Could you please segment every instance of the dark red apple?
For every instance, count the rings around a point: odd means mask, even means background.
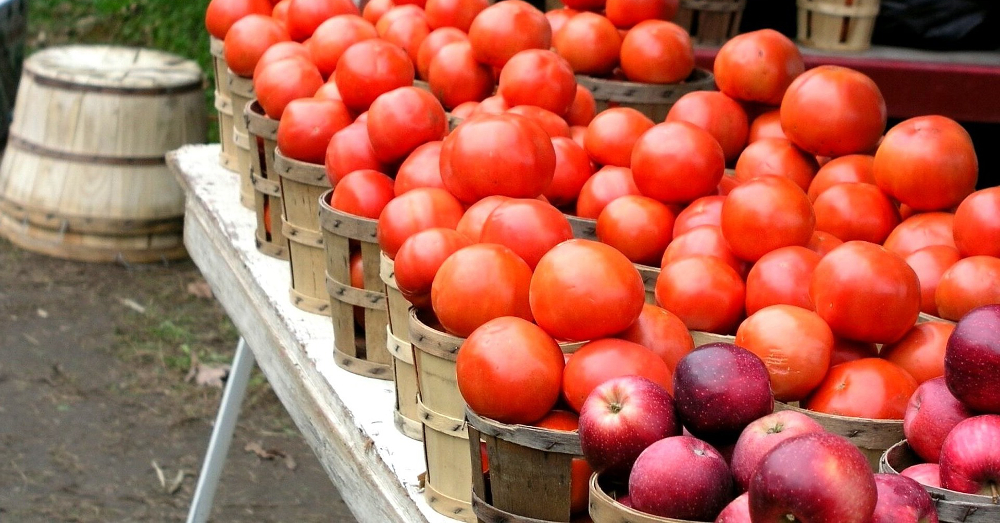
[[[678,362],[674,374],[674,397],[679,420],[694,436],[718,445],[733,444],[745,427],[755,420],[773,412],[774,400],[767,368],[761,359],[754,353],[730,343],[718,342],[701,346],[685,356]]]
[[[636,460],[629,478],[629,494],[633,509],[658,516],[686,520],[703,521],[712,521],[732,499],[732,478],[728,467],[722,456],[708,443],[689,436],[674,436],[652,443]]]
[[[666,437],[680,435],[681,427],[676,418],[673,399],[665,389],[651,380],[637,376],[624,376],[604,382],[589,394],[581,409],[579,419],[579,433],[582,450],[589,464],[596,472],[626,477],[637,457],[651,444]]]
[[[945,355],[945,379],[949,388],[956,398],[972,410],[984,413],[1000,414],[1000,362],[1000,304],[980,306],[971,310],[959,320],[947,343]]]
[[[875,479],[877,490],[877,502],[871,523],[938,523],[938,516],[934,505],[927,491],[917,482],[910,478],[894,474],[875,474]]]
[[[799,521],[814,523],[869,523],[877,502],[877,492],[873,473],[865,456],[844,437],[825,432],[801,435],[785,440],[770,451],[762,460],[750,483],[749,492],[750,513],[755,523]]]
[[[969,418],[957,424],[945,439],[941,449],[939,462],[941,484],[942,488],[964,493],[991,496],[994,503],[1000,502],[1000,415],[989,414]]]
[[[823,432],[824,428],[817,422],[803,413],[790,410],[782,410],[765,416],[753,422],[744,429],[736,443],[731,462],[731,468],[738,492],[745,492],[756,469],[760,462],[767,453],[781,442],[799,435],[814,432]]]
[[[953,427],[961,421],[974,415],[950,391],[943,377],[937,377],[922,383],[910,398],[904,417],[903,430],[909,446],[924,461],[936,463],[944,440]]]
[[[726,506],[714,521],[714,523],[752,523],[749,512],[748,493],[743,493]]]
[[[940,466],[936,463],[919,463],[906,468],[900,472],[900,475],[908,477],[923,485],[933,487],[941,488],[940,479]]]

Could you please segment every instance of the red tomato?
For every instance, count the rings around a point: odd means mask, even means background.
[[[463,120],[472,116],[473,113],[478,106],[480,102],[470,101],[468,102],[464,102],[453,108],[450,112],[451,116]]]
[[[388,26],[385,32],[382,36],[383,39],[405,50],[415,68],[418,62],[418,53],[423,41],[427,38],[431,31],[431,29],[424,16],[407,16],[391,22]]]
[[[808,310],[813,310],[813,305],[809,296],[809,287],[813,272],[822,257],[815,252],[800,246],[790,246],[777,249],[762,256],[751,268],[746,279],[746,310],[749,315],[770,305],[781,304],[793,305]]]
[[[599,240],[619,250],[632,262],[657,267],[671,239],[674,220],[674,213],[665,204],[644,196],[627,195],[610,202],[601,213],[596,223],[596,233]]]
[[[891,200],[875,185],[857,182],[836,184],[820,194],[813,204],[816,220],[816,229],[831,233],[843,241],[860,240],[881,244],[900,222],[898,210]]]
[[[349,262],[349,273],[350,283],[352,287],[364,289],[364,281],[363,258],[360,250],[351,251]],[[365,322],[365,314],[364,307],[353,306],[353,310],[354,320],[359,327],[364,328]]]
[[[333,100],[342,102],[343,100],[335,81],[331,78],[317,90],[313,97],[318,99]]]
[[[286,107],[291,101],[312,96],[323,84],[323,79],[317,68],[309,61],[303,58],[291,58],[275,62],[262,69],[254,81],[254,89],[260,104],[267,116],[273,119],[280,119]]]
[[[415,5],[409,4],[397,5],[393,7],[382,16],[375,25],[376,30],[381,38],[385,38],[390,28],[395,22],[403,19],[416,17],[421,19],[425,18],[425,13],[422,9]],[[394,42],[394,46],[399,44]]]
[[[565,117],[567,122],[571,126],[587,126],[592,121],[596,114],[596,102],[591,92],[581,85],[577,85],[574,99]]]
[[[563,7],[558,9],[548,10],[544,13],[546,18],[549,23],[551,30],[553,36],[563,27],[568,20],[581,12],[577,10]]]
[[[629,30],[621,44],[621,69],[630,81],[647,83],[666,84],[680,83],[688,77],[694,69],[694,57],[692,43],[688,32],[676,24],[661,20],[647,20],[637,24]]]
[[[716,195],[711,195],[699,198],[686,207],[678,214],[674,223],[673,237],[677,237],[694,228],[703,225],[708,225],[721,226],[721,214],[722,204],[726,196]]]
[[[829,367],[834,338],[829,326],[814,312],[790,305],[779,304],[764,308],[749,316],[740,326],[736,334],[735,344],[756,354],[767,365],[775,400],[785,402],[797,401],[804,398],[821,383]]]
[[[624,167],[630,167],[634,145],[645,132],[654,126],[652,120],[633,108],[611,108],[600,113],[594,117],[588,126],[585,138],[585,148],[592,159],[597,163],[605,166],[610,165]]]
[[[605,0],[568,0],[567,2],[563,2],[566,7],[573,10],[582,11],[589,11],[600,12],[605,6]]]
[[[869,152],[875,147],[885,130],[887,115],[885,102],[876,84],[867,76],[854,70],[837,66],[825,65],[808,70],[793,81],[782,100],[780,109],[782,129],[791,141],[806,151],[819,156],[838,156]]]
[[[735,256],[748,261],[755,261],[768,252],[781,247],[808,244],[814,230],[815,218],[812,207],[804,191],[790,179],[773,175],[759,177],[741,184],[732,190],[723,203],[721,229]]]
[[[490,5],[488,0],[427,0],[425,6],[427,20],[431,27],[435,29],[446,27],[456,28],[465,33],[469,31],[472,21],[484,10]]]
[[[573,231],[566,217],[557,209],[550,204],[536,199],[521,199],[513,198],[503,202],[490,213],[484,223],[478,241],[485,243],[496,243],[507,246],[519,256],[534,270],[542,256],[559,243],[573,238]]]
[[[679,0],[607,0],[605,7],[605,16],[617,27],[621,29],[628,29],[646,20],[673,20],[679,8]]]
[[[671,372],[660,357],[642,345],[620,339],[609,338],[592,341],[579,348],[569,359],[564,370],[562,386],[563,397],[571,408],[578,412],[589,394],[597,387],[608,380],[623,376],[635,375],[644,377],[666,388],[670,385]]]
[[[950,213],[940,212],[931,212],[914,215],[901,222],[886,239],[884,243],[885,248],[903,257],[907,256],[918,249],[933,245],[944,245],[956,248],[953,231],[954,215]]]
[[[378,236],[379,245],[390,259],[394,259],[399,248],[408,237],[423,230],[436,227],[455,228],[463,213],[462,205],[447,191],[434,188],[417,188],[397,197],[387,204],[379,217]]]
[[[832,234],[821,231],[814,231],[812,236],[806,247],[820,255],[821,257],[826,255],[832,250],[844,242]]]
[[[577,143],[581,147],[585,147],[585,137],[587,128],[586,126],[572,125],[570,127],[570,134],[573,141]],[[596,168],[596,164],[591,161],[592,168]]]
[[[672,384],[672,374],[679,360],[689,353],[694,350],[694,343],[690,333],[681,319],[674,314],[658,306],[646,303],[643,307],[641,314],[635,323],[616,337],[639,344],[649,349],[659,356],[666,364],[671,374],[670,382],[667,390],[673,393]]]
[[[570,134],[568,125],[564,119],[552,112],[534,105],[520,105],[511,108],[507,112],[511,114],[517,114],[525,117],[533,121],[541,127],[551,138],[562,137],[569,138]]]
[[[972,309],[983,305],[1000,303],[1000,259],[990,256],[977,255],[962,259],[950,267],[941,277],[935,295],[936,304],[941,317],[954,321],[958,320]]]
[[[605,166],[599,170],[587,180],[581,189],[577,202],[576,215],[583,218],[597,219],[607,204],[621,196],[630,195],[639,195],[640,193],[634,182],[631,170],[625,167]]]
[[[332,135],[351,124],[352,118],[347,109],[342,102],[329,100],[299,99],[288,104],[280,119],[277,131],[277,145],[283,155],[301,161],[318,164],[322,164]]]
[[[540,328],[520,318],[502,317],[487,323],[470,335],[458,352],[455,368],[459,390],[469,407],[478,414],[503,423],[529,424],[543,418],[558,401],[564,366],[562,352],[557,343]]]
[[[744,315],[745,286],[739,274],[720,259],[710,256],[690,256],[664,265],[656,282],[655,295],[657,304],[678,316],[690,330],[697,330],[720,334],[731,334],[735,329]]]
[[[713,194],[725,170],[724,152],[716,139],[705,130],[686,122],[667,122],[653,127],[639,137],[632,151],[631,164],[634,180],[641,193],[665,203],[688,203],[706,195]]]
[[[361,15],[358,7],[349,0],[291,0],[288,7],[287,18],[288,31],[292,39],[298,41],[304,41],[312,35],[318,26],[327,20],[337,15],[346,14]]]
[[[946,210],[956,206],[975,189],[978,171],[978,163],[972,141],[967,132],[955,121],[943,116],[932,115],[912,118],[893,127],[886,135],[875,155],[873,171],[876,184],[890,196],[918,211]]]
[[[377,219],[388,202],[394,197],[393,190],[393,180],[384,174],[373,170],[359,170],[351,173],[342,179],[334,188],[329,203],[331,207],[353,215],[371,219]]]
[[[786,90],[793,80],[805,70],[801,54],[795,43],[780,33],[770,28],[738,35],[728,40],[719,50],[714,63],[714,74],[720,91],[737,100],[763,103],[767,105],[776,106],[781,103]]]
[[[512,113],[498,116],[483,116],[470,119],[464,122],[445,138],[441,156],[441,174],[446,187],[461,201],[472,203],[486,196],[497,194],[519,198],[536,198],[551,182],[555,166],[555,153],[550,139],[543,129],[529,119]],[[496,151],[504,151],[501,156]]]
[[[837,184],[844,183],[864,183],[875,184],[872,169],[874,157],[866,155],[848,155],[833,159],[826,164],[819,168],[808,187],[807,193],[811,201],[815,202],[818,196],[827,189]]]
[[[530,49],[549,49],[551,45],[551,27],[543,13],[533,6],[520,0],[498,2],[486,8],[475,17],[468,29],[469,37],[477,61],[498,69],[503,68],[509,59],[519,52]]]
[[[667,246],[659,266],[663,267],[677,260],[694,256],[713,256],[732,268],[737,274],[742,275],[746,273],[746,264],[734,255],[724,237],[720,227],[713,225],[701,225],[674,237],[672,242]]]
[[[750,125],[748,137],[748,144],[764,138],[775,138],[788,139],[781,128],[780,117],[780,112],[777,108],[763,113],[753,119]]]
[[[395,6],[394,2],[391,0],[370,0],[366,3],[362,13],[364,19],[373,25],[377,23],[380,18]]]
[[[271,16],[275,19],[281,22],[287,26],[287,18],[288,8],[291,0],[282,0],[274,4],[273,9]]]
[[[234,23],[225,36],[224,47],[225,60],[230,70],[238,76],[247,77],[252,77],[258,61],[269,47],[280,42],[289,40],[288,34],[280,23],[269,16],[257,14],[250,14]]]
[[[764,138],[753,142],[740,154],[735,166],[735,177],[741,183],[760,176],[773,175],[789,178],[804,191],[808,190],[813,179],[819,170],[819,166],[814,157],[806,153],[787,140],[779,138]]]
[[[532,277],[531,269],[518,255],[505,246],[480,242],[458,250],[442,263],[432,283],[431,300],[435,314],[445,330],[459,337],[468,337],[479,327],[488,321],[505,316],[513,316],[530,321],[532,317],[529,301],[529,287]],[[552,405],[547,405],[544,410],[548,411]]]
[[[394,274],[398,288],[406,299],[419,307],[429,307],[433,280],[444,261],[453,253],[472,244],[471,240],[452,229],[444,228],[432,228],[418,232],[405,240],[395,255]]]
[[[272,11],[272,6],[269,0],[211,0],[207,6],[205,18],[205,26],[209,33],[216,38],[222,40],[226,37],[228,31],[235,22],[249,15],[254,14],[269,16]]]
[[[865,358],[873,358],[879,356],[879,349],[874,343],[858,342],[844,338],[834,337],[834,344],[831,355],[830,368],[845,362]]]
[[[834,249],[819,261],[814,271],[810,287],[810,296],[817,312],[830,326],[834,334],[854,340],[877,343],[891,343],[901,338],[914,324],[919,313],[920,291],[917,276],[901,257],[877,245],[861,241],[849,241]]]
[[[429,76],[430,63],[434,57],[441,48],[448,44],[457,42],[468,41],[467,35],[462,31],[453,27],[442,27],[431,32],[422,42],[418,51],[416,64],[419,77],[427,80]]]
[[[908,373],[916,380],[918,384],[933,378],[944,375],[944,359],[947,342],[955,327],[952,323],[933,321],[918,324],[911,329],[904,337],[895,343],[883,346],[880,353],[881,357],[897,365]]]
[[[476,243],[480,242],[483,227],[492,212],[501,204],[511,199],[505,196],[493,195],[482,199],[468,207],[457,225],[456,230]]]
[[[585,512],[589,503],[589,480],[593,472],[584,458],[574,458],[571,463],[570,496],[571,500],[570,507],[571,514]],[[553,410],[541,420],[535,423],[537,427],[570,432],[578,431],[579,421],[578,416],[571,411],[559,410]]]
[[[932,245],[915,251],[906,256],[905,260],[916,273],[920,285],[921,299],[920,311],[935,316],[939,316],[935,296],[941,278],[947,270],[962,258],[957,249],[944,245]]]
[[[955,212],[953,232],[956,246],[964,256],[985,255],[1000,257],[1000,187],[991,187],[973,193],[962,201]]]
[[[406,86],[390,91],[380,96],[370,105],[367,127],[375,155],[381,162],[392,164],[403,160],[419,146],[429,142],[442,140],[447,133],[447,119],[444,109],[431,92],[410,86]]]
[[[308,48],[315,63],[324,77],[328,78],[333,73],[342,54],[354,44],[362,40],[379,38],[375,28],[371,23],[356,15],[339,15],[325,21],[317,27],[314,34],[308,41]]]
[[[261,70],[262,70],[270,64],[285,59],[295,57],[299,57],[312,62],[312,56],[308,47],[298,42],[290,41],[283,41],[270,46],[260,57],[254,69],[253,76],[255,82]]]
[[[828,414],[869,419],[885,419],[902,420],[910,398],[918,385],[915,379],[897,365],[879,358],[867,358],[849,362],[833,367],[823,381],[803,404],[804,408]]]
[[[583,12],[568,19],[558,32],[553,33],[553,45],[557,53],[568,61],[574,73],[595,76],[604,76],[610,74],[618,64],[622,39],[617,29],[608,18],[596,13]]]
[[[597,339],[623,331],[637,319],[641,312],[645,297],[642,279],[635,267],[625,256],[610,246],[589,240],[573,239],[559,244],[542,257],[531,280],[530,295],[531,309],[537,323],[550,334],[561,340],[578,341]]]
[[[444,45],[430,61],[427,78],[433,92],[442,102],[445,107],[452,108],[469,101],[483,101],[492,93],[494,86],[494,74],[488,66],[476,62],[471,45],[465,40]],[[482,104],[475,110],[479,111]],[[508,108],[504,105],[504,111]]]
[[[400,87],[412,85],[414,77],[414,68],[406,52],[396,45],[377,39],[372,39],[359,42],[351,46],[342,54],[335,71],[334,77],[346,105],[355,112],[367,111],[370,105],[382,94]]]
[[[678,99],[667,114],[666,122],[685,121],[705,130],[717,140],[722,148],[727,162],[735,160],[746,146],[749,129],[747,114],[739,103],[722,93],[709,91],[692,91]]]
[[[444,184],[440,174],[440,157],[443,141],[432,141],[419,146],[401,164],[395,178],[395,195],[397,196],[414,189],[421,187],[430,187],[444,189]]]
[[[592,165],[584,149],[571,139],[563,137],[553,137],[552,142],[556,157],[556,164],[551,184],[542,193],[552,205],[559,207],[570,205],[577,200],[583,186],[593,174]]]
[[[573,70],[567,61],[552,51],[539,49],[528,49],[515,54],[504,65],[499,78],[498,92],[511,107],[519,105],[534,105],[548,110],[560,116],[565,115],[574,100],[577,87]]]
[[[368,134],[366,123],[356,122],[343,128],[332,136],[327,147],[325,157],[325,167],[328,179],[334,187],[341,179],[351,172],[363,169],[369,169],[384,173],[391,172],[389,166],[382,164],[375,156]]]

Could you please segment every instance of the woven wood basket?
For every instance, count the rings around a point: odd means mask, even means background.
[[[720,46],[739,33],[739,28],[746,0],[681,0],[674,22],[687,30],[691,34],[692,42],[697,45]]]
[[[232,101],[234,117],[233,122],[233,138],[236,163],[236,171],[240,177],[240,201],[245,208],[254,209],[254,189],[250,178],[251,164],[251,150],[247,122],[242,116],[248,104],[256,98],[253,87],[252,79],[239,76],[229,70],[229,78],[230,96]]]
[[[698,523],[685,520],[650,515],[627,507],[616,501],[618,497],[627,494],[627,486],[612,483],[601,478],[599,474],[593,474],[590,481],[590,498],[589,513],[593,523]]]
[[[212,57],[214,76],[214,105],[218,114],[218,122],[221,147],[219,162],[222,167],[235,172],[236,168],[235,145],[233,141],[234,118],[233,107],[229,84],[229,70],[224,55],[224,41],[210,36],[210,53]]]
[[[388,310],[388,321],[386,339],[386,347],[392,358],[392,367],[396,398],[394,417],[395,426],[403,434],[413,439],[422,440],[422,428],[417,407],[418,386],[412,345],[409,340],[408,323],[410,304],[400,292],[396,284],[394,273],[394,262],[381,252],[380,276],[385,285]]]
[[[696,68],[684,82],[673,84],[651,84],[602,79],[577,74],[577,82],[591,92],[595,99],[597,112],[613,107],[631,107],[641,112],[656,122],[662,122],[675,102],[685,94],[694,91],[715,89],[714,75],[706,69]]]
[[[844,437],[861,450],[868,460],[874,472],[878,472],[881,456],[886,450],[904,438],[903,429],[903,420],[887,420],[847,417],[816,412],[780,402],[775,402],[775,411],[782,410],[793,410],[809,416],[823,426],[827,431]]]
[[[280,181],[274,171],[274,152],[276,148],[276,138],[278,121],[267,117],[258,102],[254,101],[247,105],[244,112],[250,140],[250,156],[251,162],[250,179],[254,192],[254,208],[257,219],[255,241],[258,251],[266,255],[283,260],[288,260],[288,249],[287,242],[281,232],[281,223],[282,209]]]
[[[819,49],[841,51],[862,51],[870,48],[873,31],[880,6],[880,0],[797,0],[798,12],[797,39],[803,45]]]

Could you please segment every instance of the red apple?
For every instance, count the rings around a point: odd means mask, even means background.
[[[969,408],[978,412],[1000,414],[1000,365],[1000,303],[974,308],[960,319],[948,340],[945,353],[945,379],[953,395]]]
[[[738,492],[745,492],[749,486],[750,481],[760,462],[769,451],[782,442],[798,435],[815,432],[823,432],[824,428],[817,422],[803,413],[790,410],[778,411],[758,419],[746,427],[741,434],[734,449],[731,463],[731,467]]]
[[[923,382],[910,398],[904,417],[903,430],[910,448],[924,461],[936,463],[944,440],[953,427],[963,420],[974,415],[951,393],[943,376]]]
[[[773,412],[774,400],[767,368],[761,359],[754,353],[730,343],[718,342],[700,346],[679,361],[674,372],[674,397],[679,420],[694,436],[719,445],[733,444],[745,427],[755,420]]]
[[[814,523],[869,523],[876,505],[877,493],[874,477],[866,457],[844,437],[825,432],[801,435],[784,441],[771,450],[762,460],[750,483],[749,502],[752,519],[756,523],[799,521]]]
[[[625,376],[606,381],[589,394],[581,409],[579,419],[579,435],[584,456],[595,471],[612,475],[626,476],[638,456],[651,444],[664,438],[680,434],[681,428],[676,418],[673,399],[665,389],[649,379],[638,376]]]
[[[940,488],[940,466],[936,463],[919,463],[906,468],[900,472],[900,475],[906,476],[925,486]]]
[[[752,523],[749,512],[748,493],[743,493],[726,506],[714,521],[714,523]]]
[[[958,423],[944,440],[939,458],[941,487],[963,493],[991,496],[994,503],[1000,502],[1000,415],[989,414],[969,418]]]
[[[724,458],[708,443],[689,436],[674,436],[652,443],[636,460],[629,478],[629,493],[633,509],[662,517],[699,521],[711,521],[732,499],[732,478]]]
[[[926,490],[917,482],[910,478],[894,474],[875,474],[875,479],[877,490],[877,502],[871,523],[938,523],[938,518],[935,506]]]

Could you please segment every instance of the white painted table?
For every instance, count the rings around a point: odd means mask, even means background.
[[[443,523],[453,521],[433,511],[424,500],[418,477],[425,469],[422,444],[399,434],[393,423],[394,396],[393,383],[347,373],[334,363],[331,319],[302,311],[292,306],[288,298],[290,279],[288,263],[259,254],[254,247],[255,214],[240,205],[238,176],[218,166],[219,144],[186,146],[167,155],[170,165],[187,195],[183,243],[253,353],[263,373],[359,522],[392,522]]]

